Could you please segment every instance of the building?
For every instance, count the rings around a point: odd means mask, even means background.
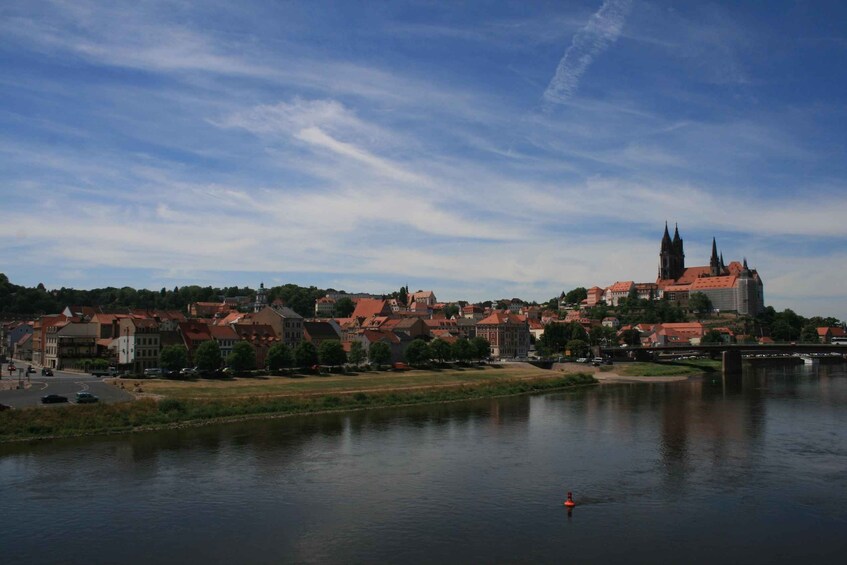
[[[303,317],[288,307],[277,305],[264,307],[265,308],[252,316],[252,321],[257,324],[266,324],[272,327],[278,338],[286,345],[290,347],[296,347],[304,338]]]
[[[530,332],[528,324],[525,318],[511,313],[498,311],[479,321],[476,327],[476,335],[485,339],[490,343],[492,357],[505,358],[527,357],[530,347]]]
[[[316,300],[315,307],[315,317],[324,318],[334,317],[336,301],[333,299],[326,296]]]
[[[208,328],[211,336],[218,344],[221,354],[222,359],[226,360],[226,359],[232,352],[234,344],[240,339],[238,334],[230,325],[210,325]]]
[[[658,277],[656,284],[657,298],[666,298],[685,308],[692,292],[700,292],[707,296],[716,310],[736,312],[742,315],[757,316],[764,308],[763,282],[757,271],[748,267],[746,257],[743,262],[733,261],[728,265],[724,264],[723,254],[718,252],[715,238],[713,238],[711,257],[707,266],[686,267],[683,241],[676,227],[673,239],[670,235],[666,224],[660,247]]]
[[[113,343],[117,351],[117,363],[122,368],[138,374],[143,373],[144,369],[159,367],[160,340],[158,323],[150,318],[143,318],[132,316],[120,317],[118,324],[118,335]]]
[[[85,362],[95,358],[97,351],[96,342],[98,329],[96,324],[74,318],[59,322],[46,328],[44,354],[44,366],[54,369],[85,369]]]

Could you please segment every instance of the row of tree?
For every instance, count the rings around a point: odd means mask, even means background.
[[[353,341],[348,354],[339,340],[326,340],[317,347],[310,342],[304,341],[294,348],[278,342],[269,348],[265,366],[272,371],[294,368],[310,368],[316,365],[339,366],[348,363],[358,367],[366,361],[378,366],[389,364],[391,357],[391,350],[388,344],[382,342],[372,343],[366,352],[361,342]],[[414,340],[407,349],[406,360],[411,364],[417,366],[426,364],[431,360],[442,362],[453,360],[464,361],[487,358],[490,351],[490,343],[483,338],[478,337],[471,340],[461,338],[452,344],[437,339],[428,343],[420,339]],[[237,342],[228,356],[224,360],[217,341],[212,340],[200,343],[194,355],[194,364],[199,371],[206,373],[218,371],[224,364],[236,373],[256,368],[256,356],[254,347],[246,341]],[[186,348],[181,345],[171,345],[162,349],[160,356],[161,367],[167,371],[177,371],[189,365],[189,357]]]

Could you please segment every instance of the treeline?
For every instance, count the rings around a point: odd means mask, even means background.
[[[4,273],[0,273],[0,314],[33,316],[59,313],[68,305],[98,307],[108,311],[117,311],[128,308],[174,310],[187,311],[188,305],[194,302],[218,302],[226,298],[241,296],[254,300],[256,291],[248,287],[217,287],[190,285],[171,289],[163,288],[158,291],[128,287],[108,287],[88,290],[65,288],[47,290],[42,283],[33,288],[12,284]],[[313,316],[315,301],[334,289],[323,290],[313,286],[304,288],[293,283],[269,288],[267,292],[269,304],[278,298],[303,317]]]

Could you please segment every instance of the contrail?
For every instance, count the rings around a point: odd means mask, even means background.
[[[602,6],[590,19],[586,25],[575,34],[571,44],[560,61],[555,74],[544,93],[543,97],[546,103],[563,103],[575,93],[581,77],[596,57],[616,41],[620,34],[631,6],[631,0],[605,0]]]

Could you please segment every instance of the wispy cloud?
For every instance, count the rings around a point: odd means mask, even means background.
[[[553,77],[543,95],[546,103],[561,103],[567,101],[577,90],[580,79],[593,62],[595,58],[616,41],[622,30],[631,6],[631,0],[605,0],[600,9],[592,16],[587,24],[575,34],[572,43],[561,60]]]

